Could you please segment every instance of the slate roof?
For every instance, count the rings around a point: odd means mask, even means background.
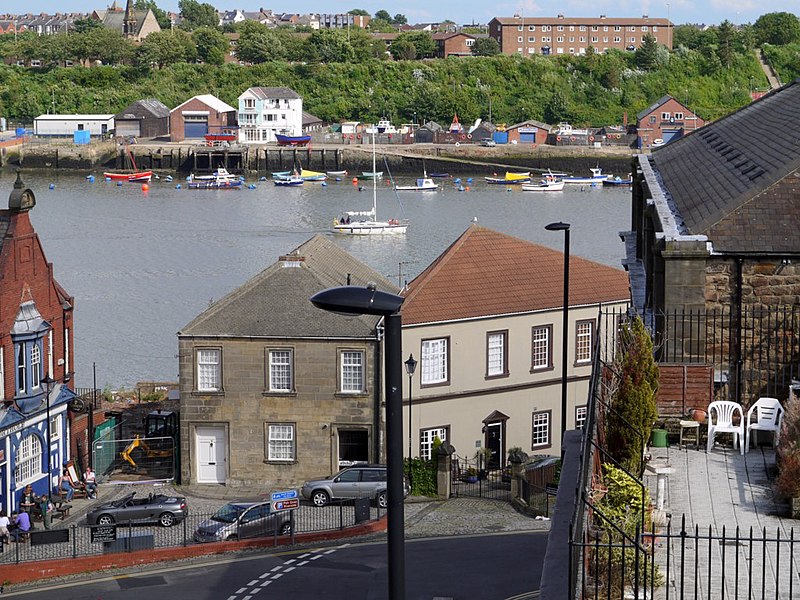
[[[641,120],[664,104],[673,97],[669,95],[664,95],[654,103],[647,108],[641,111],[637,115],[637,121],[641,121]]]
[[[291,89],[286,87],[250,87],[245,93],[251,93],[260,99],[301,99],[301,96]]]
[[[115,116],[115,119],[136,118],[136,115],[132,112],[138,107],[140,107],[151,114],[156,118],[168,118],[170,115],[170,111],[168,107],[158,100],[153,98],[149,98],[136,101],[128,106],[122,111]]]
[[[364,286],[372,280],[380,290],[396,293],[398,287],[322,235],[315,236],[223,298],[199,315],[179,332],[178,336],[197,337],[210,336],[239,337],[322,338],[328,337],[359,338],[373,337],[378,317],[366,315],[358,316],[345,316],[324,311],[313,306],[308,299],[323,289],[346,285],[349,274],[351,285]]]
[[[800,185],[791,183],[780,191],[775,186],[800,168],[800,80],[796,80],[731,114],[653,152],[649,159],[673,208],[678,223],[683,223],[684,233],[708,235],[716,251],[759,253],[798,253],[797,233],[800,229],[800,207],[797,190]]]
[[[562,252],[473,224],[440,256],[409,284],[401,311],[404,325],[513,314],[552,309],[560,309],[563,305],[563,276],[564,256]],[[572,255],[570,259],[570,306],[592,305],[597,303],[629,300],[628,276],[624,271]]]
[[[530,119],[525,121],[508,126],[507,129],[508,130],[531,125],[549,132],[555,129],[553,126],[545,123]]]
[[[114,11],[107,11],[103,18],[103,25],[108,28],[116,30],[121,32],[124,31],[125,17],[125,10],[116,10]],[[149,9],[145,10],[135,10],[134,14],[136,29],[135,35],[139,35],[147,17],[150,11]]]
[[[192,97],[171,110],[171,112],[176,111],[193,100],[196,99],[205,104],[216,112],[221,113],[236,112],[236,109],[218,98],[210,94],[200,94]]]

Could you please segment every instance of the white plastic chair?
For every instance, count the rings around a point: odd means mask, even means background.
[[[707,452],[712,451],[715,435],[719,433],[732,433],[734,436],[734,449],[739,447],[740,454],[744,454],[744,439],[745,435],[744,424],[744,417],[742,408],[738,403],[730,401],[713,401],[709,406],[707,445]],[[733,425],[733,418],[738,413],[739,419],[739,425]]]
[[[779,438],[782,418],[784,411],[778,399],[769,397],[762,397],[748,410],[746,422],[747,426],[746,431],[746,438],[745,447],[748,452],[750,448],[750,431],[773,431],[773,447],[777,446]],[[756,417],[755,421],[752,420],[752,415],[755,411]]]

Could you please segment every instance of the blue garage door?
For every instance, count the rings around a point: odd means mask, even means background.
[[[535,143],[536,141],[536,134],[534,133],[520,133],[520,143]]]
[[[678,139],[682,136],[680,130],[662,130],[663,139],[665,144]]]
[[[208,120],[197,121],[193,120],[185,120],[185,129],[184,134],[185,138],[203,138],[208,132]]]

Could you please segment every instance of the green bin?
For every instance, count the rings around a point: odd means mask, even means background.
[[[653,447],[660,448],[664,448],[668,447],[667,430],[661,429],[653,429],[651,433],[651,443]]]

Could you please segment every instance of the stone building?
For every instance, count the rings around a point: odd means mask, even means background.
[[[135,10],[133,0],[127,0],[126,7],[123,11],[115,1],[106,11],[98,10],[92,14],[101,21],[104,27],[120,32],[127,38],[140,43],[151,33],[160,32],[161,28],[152,10]]]
[[[26,188],[18,175],[5,210],[0,210],[0,348],[0,508],[9,513],[18,508],[23,488],[30,483],[37,494],[47,494],[57,483],[61,467],[70,457],[69,448],[70,434],[67,415],[67,403],[74,398],[72,362],[73,333],[72,324],[74,300],[55,280],[53,265],[47,261],[41,242],[28,217],[36,202],[33,191]]]
[[[661,336],[656,340],[664,357],[679,361],[705,362],[714,365],[717,385],[729,385],[729,396],[744,402],[757,394],[785,396],[790,379],[798,376],[798,335],[797,310],[800,305],[800,246],[795,236],[800,227],[800,81],[794,81],[733,113],[634,161],[632,229],[624,234],[634,305]],[[767,123],[780,123],[780,129],[763,126]]]
[[[397,292],[397,287],[319,234],[286,255],[195,318],[178,333],[181,404],[181,482],[280,489],[295,486],[312,477],[328,474],[356,461],[380,462],[382,380],[378,317],[337,315],[315,308],[308,299],[322,289],[349,284],[362,286],[373,280],[384,291]]]

